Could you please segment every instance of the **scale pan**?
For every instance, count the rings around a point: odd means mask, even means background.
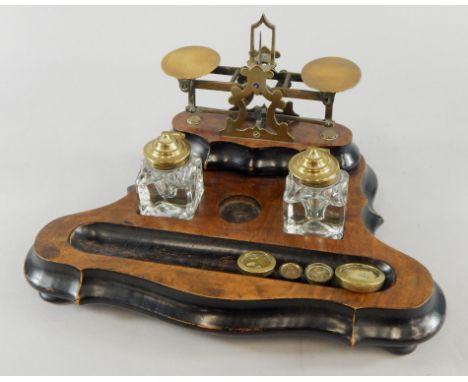
[[[361,70],[354,62],[340,57],[325,57],[311,61],[304,66],[301,73],[302,81],[308,86],[322,92],[337,93],[352,88],[360,81],[361,75]]]
[[[220,56],[216,51],[210,48],[201,46],[185,46],[172,51],[165,56],[162,61],[161,64],[163,71],[168,75],[180,79],[194,79],[210,73],[220,64]]]

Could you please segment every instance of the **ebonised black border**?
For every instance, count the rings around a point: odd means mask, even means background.
[[[169,320],[207,330],[240,333],[254,333],[291,330],[300,331],[323,332],[334,335],[349,343],[384,347],[396,353],[404,353],[414,349],[415,345],[432,337],[441,327],[445,314],[445,300],[439,287],[435,284],[433,297],[419,309],[405,310],[377,309],[363,309],[355,311],[341,304],[316,300],[289,299],[281,300],[247,301],[234,301],[204,298],[175,290],[145,280],[114,272],[98,270],[85,270],[81,274],[70,266],[48,262],[40,258],[31,250],[26,258],[25,269],[26,278],[35,289],[51,297],[75,302],[79,299],[79,304],[94,303],[105,303],[128,308]]]
[[[31,249],[27,256],[24,269],[27,280],[47,301],[69,301],[82,303],[105,303],[121,306],[146,313],[175,322],[213,331],[244,333],[274,332],[288,330],[327,333],[354,345],[367,345],[383,347],[397,354],[405,354],[415,349],[416,345],[430,338],[438,332],[444,322],[446,307],[444,295],[438,285],[434,284],[433,294],[429,301],[417,309],[400,310],[390,309],[360,309],[356,311],[341,304],[316,300],[292,299],[264,301],[234,301],[204,298],[182,292],[124,274],[99,270],[87,270],[80,272],[72,267],[43,260]],[[368,167],[363,179],[362,188],[369,202],[363,211],[363,218],[367,228],[373,232],[382,221],[381,217],[373,210],[372,203],[377,187],[377,180],[372,170]]]
[[[213,142],[210,144],[203,138],[195,134],[185,133],[193,152],[200,156],[205,164],[205,169],[209,171],[232,171],[253,176],[286,176],[288,173],[288,163],[290,158],[298,152],[298,150],[284,147],[251,148],[231,142],[221,141]],[[354,142],[342,147],[331,148],[331,152],[338,160],[342,169],[349,172],[353,170],[359,164],[360,156],[360,151]]]

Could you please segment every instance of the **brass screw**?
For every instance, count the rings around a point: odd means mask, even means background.
[[[321,131],[320,136],[323,140],[331,141],[337,139],[339,135],[333,127],[326,127]]]
[[[191,115],[193,116],[189,116],[186,121],[188,125],[196,125],[200,124],[201,120],[201,117],[197,115]]]

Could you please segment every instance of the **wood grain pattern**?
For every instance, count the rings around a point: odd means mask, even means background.
[[[82,272],[89,269],[111,271],[125,274],[199,297],[228,300],[251,301],[282,299],[310,299],[338,303],[355,310],[365,308],[400,309],[415,309],[426,303],[433,295],[433,280],[425,267],[413,259],[379,241],[363,224],[362,214],[367,201],[361,190],[361,182],[366,166],[365,161],[361,160],[358,166],[351,174],[347,216],[344,240],[334,240],[284,234],[282,230],[282,196],[285,178],[253,178],[233,173],[219,172],[204,172],[205,194],[196,216],[190,221],[142,216],[137,213],[138,200],[136,193],[132,192],[114,204],[98,209],[57,219],[45,227],[37,236],[34,246],[35,253],[46,261],[68,265]],[[385,291],[369,294],[357,294],[342,289],[247,276],[243,275],[130,259],[90,254],[78,250],[70,245],[70,236],[79,225],[96,222],[120,224],[129,226],[151,228],[207,236],[247,241],[254,243],[262,243],[344,254],[352,261],[354,256],[366,256],[381,260],[389,264],[397,275],[395,283]],[[230,195],[246,195],[256,198],[262,206],[262,211],[256,219],[244,224],[229,223],[218,216],[217,211],[220,202]],[[76,302],[80,301],[79,287],[75,297]]]

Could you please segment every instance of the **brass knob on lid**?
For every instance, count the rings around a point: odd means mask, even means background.
[[[186,163],[190,156],[191,149],[189,144],[185,138],[185,134],[178,132],[163,132],[159,137],[147,143],[144,147],[144,155],[154,168],[166,170],[179,167]]]
[[[201,46],[185,46],[172,51],[165,56],[162,61],[161,64],[163,71],[168,75],[181,80],[188,80],[197,78],[211,73],[220,64],[220,56],[216,51],[210,48]]]
[[[294,177],[302,183],[307,186],[320,188],[329,186],[337,182],[340,174],[340,167],[337,159],[331,155],[329,149],[319,148],[310,148],[293,156],[290,160],[288,166],[289,170]]]

